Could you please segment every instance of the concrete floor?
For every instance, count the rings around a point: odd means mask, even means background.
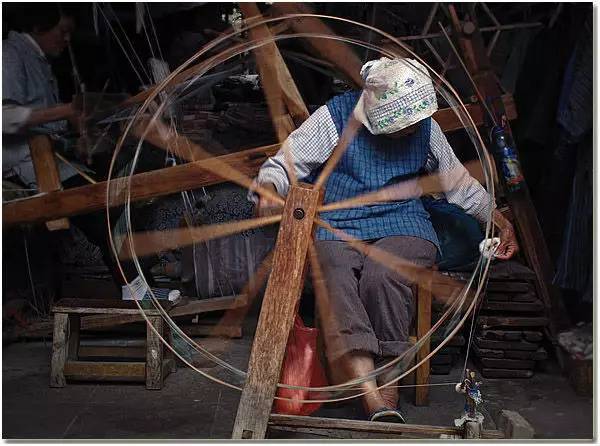
[[[23,342],[5,346],[3,350],[3,439],[225,439],[230,438],[240,392],[210,382],[191,369],[181,368],[174,374],[170,375],[161,391],[146,391],[143,385],[121,384],[73,383],[62,389],[52,389],[48,387],[51,342]],[[530,422],[535,429],[537,438],[556,439],[591,439],[593,435],[593,411],[592,398],[577,396],[554,364],[549,364],[544,371],[527,380],[484,380],[482,390],[485,401],[483,409],[487,428],[495,428],[494,420],[500,409],[516,410]],[[409,422],[418,424],[450,425],[462,410],[463,402],[450,385],[431,387],[431,405],[427,407],[414,407],[408,391],[404,393],[402,408]],[[362,415],[358,404],[328,405],[314,415],[361,419]],[[222,357],[233,364],[245,368],[250,341],[244,339],[233,342],[232,347]],[[433,376],[433,383],[457,382],[462,371],[458,367],[449,375]],[[204,368],[209,372],[217,372],[216,368]]]

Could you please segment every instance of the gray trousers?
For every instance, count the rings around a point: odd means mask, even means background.
[[[342,241],[317,241],[316,246],[329,297],[329,305],[323,302],[317,301],[317,308],[321,322],[321,329],[324,335],[328,359],[334,361],[344,354],[354,351],[368,352],[373,354],[375,360],[391,356],[398,356],[410,347],[408,340],[410,325],[414,315],[415,305],[411,282],[400,274],[352,247],[349,243]],[[433,266],[436,256],[436,248],[434,244],[426,240],[414,237],[400,236],[391,236],[369,242],[369,244],[418,265],[429,267]]]

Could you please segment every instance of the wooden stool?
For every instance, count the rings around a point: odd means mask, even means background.
[[[163,349],[163,343],[151,327],[147,325],[145,361],[102,361],[80,360],[79,356],[80,340],[81,315],[117,315],[142,316],[139,309],[134,301],[123,301],[116,299],[62,299],[53,306],[54,319],[53,346],[51,365],[50,387],[65,387],[66,379],[102,381],[145,381],[147,389],[161,389],[165,378],[169,373],[175,371],[176,366],[172,353],[168,348],[166,358]],[[160,336],[170,338],[170,330],[163,326],[163,320],[158,310],[149,302],[143,301],[142,306],[153,306],[143,311]],[[103,352],[93,356],[130,356],[123,352],[115,353],[117,349],[104,348]],[[166,301],[163,306],[167,311],[171,305]]]

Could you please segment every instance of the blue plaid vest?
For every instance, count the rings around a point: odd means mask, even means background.
[[[406,180],[419,174],[425,165],[430,148],[429,142],[430,138],[431,119],[429,118],[420,123],[418,130],[411,136],[396,139],[381,135],[372,135],[364,126],[351,142],[345,153],[326,183],[324,203],[330,203],[350,198]],[[439,248],[438,238],[420,199],[410,199],[401,201],[333,211],[322,213],[321,217],[334,227],[347,233],[360,240],[371,240],[393,235],[413,236],[430,241]],[[327,106],[340,136],[360,96],[360,92],[349,92],[329,100]],[[321,227],[317,227],[316,236],[317,240],[339,240],[333,234]],[[312,174],[309,181],[314,181],[320,170]]]

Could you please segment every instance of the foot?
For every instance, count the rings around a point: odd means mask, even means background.
[[[403,416],[398,410],[386,408],[379,409],[370,415],[370,421],[375,422],[375,421],[379,422],[398,423],[405,424],[406,422]]]

